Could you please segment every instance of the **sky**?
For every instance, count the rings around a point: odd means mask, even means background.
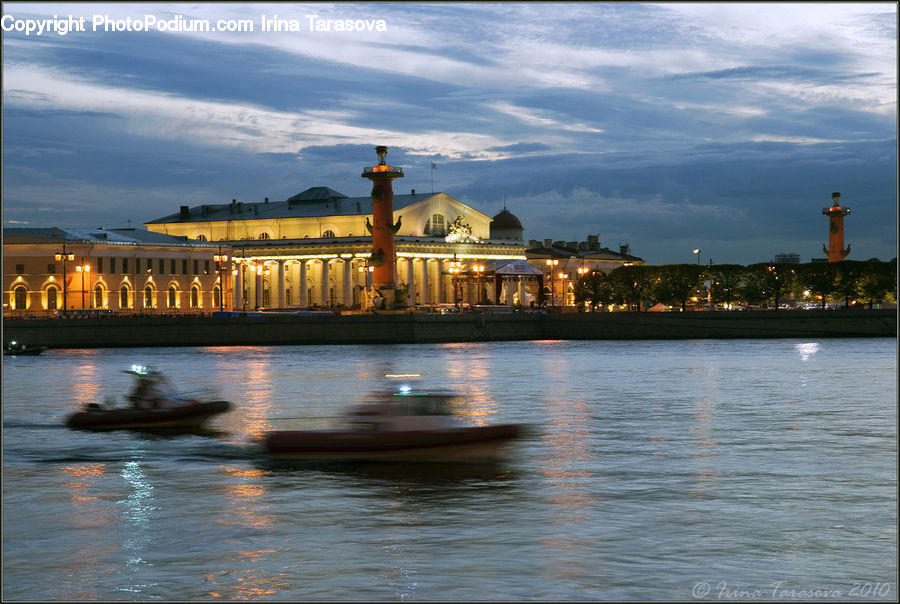
[[[844,220],[850,260],[897,256],[897,3],[336,3],[33,4],[9,2],[2,4],[3,226],[82,228],[135,226],[178,211],[178,206],[285,199],[312,186],[327,186],[353,198],[370,193],[361,168],[377,163],[374,146],[389,145],[388,163],[405,169],[394,191],[443,192],[492,217],[506,206],[525,226],[524,239],[579,241],[598,234],[602,246],[630,245],[631,253],[652,264],[701,262],[749,264],[771,260],[777,253],[797,253],[803,262],[824,257],[829,225],[822,213],[836,190],[852,213]],[[263,21],[277,19],[283,31],[264,30]],[[191,31],[201,19],[212,31]]]

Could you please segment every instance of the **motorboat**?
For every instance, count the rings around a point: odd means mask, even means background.
[[[19,343],[15,341],[10,341],[8,345],[4,349],[4,356],[13,356],[38,355],[47,350],[47,346],[32,346]]]
[[[273,458],[292,460],[339,461],[406,461],[429,462],[490,461],[501,456],[503,446],[524,434],[525,426],[518,424],[502,424],[479,426],[467,425],[452,413],[453,406],[461,397],[453,392],[420,392],[407,387],[394,392],[376,393],[371,401],[351,408],[343,417],[345,425],[337,430],[279,430],[268,432],[262,439],[263,450]]]
[[[97,430],[128,429],[150,429],[197,428],[214,415],[226,412],[231,408],[231,403],[211,397],[209,392],[181,393],[177,392],[166,377],[158,371],[141,366],[133,366],[131,370],[123,371],[135,377],[134,388],[125,396],[126,406],[118,406],[115,399],[108,399],[102,403],[89,403],[66,419],[66,426],[70,428]]]

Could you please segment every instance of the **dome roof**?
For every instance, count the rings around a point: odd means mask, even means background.
[[[490,225],[491,228],[509,229],[523,229],[522,225],[518,218],[508,210],[505,207],[501,212],[494,216]]]

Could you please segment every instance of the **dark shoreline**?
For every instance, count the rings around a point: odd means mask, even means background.
[[[549,340],[592,340],[881,337],[897,337],[897,311],[893,309],[877,310],[834,310],[654,313],[486,314],[434,315],[419,314],[320,316],[299,317],[276,315],[258,317],[144,316],[92,319],[29,319],[5,318],[3,323],[4,343],[14,340],[28,345],[55,348],[106,348],[111,347],[366,344]]]

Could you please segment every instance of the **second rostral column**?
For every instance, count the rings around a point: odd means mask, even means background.
[[[370,179],[373,184],[371,195],[373,202],[373,223],[368,226],[372,234],[373,249],[369,265],[374,266],[373,277],[373,294],[372,305],[374,309],[394,309],[397,305],[397,290],[395,278],[395,260],[394,237],[400,226],[400,220],[393,222],[393,201],[392,180],[403,177],[402,168],[386,165],[385,156],[388,150],[387,146],[377,146],[376,152],[380,159],[379,164],[371,167],[365,167],[361,176]]]

